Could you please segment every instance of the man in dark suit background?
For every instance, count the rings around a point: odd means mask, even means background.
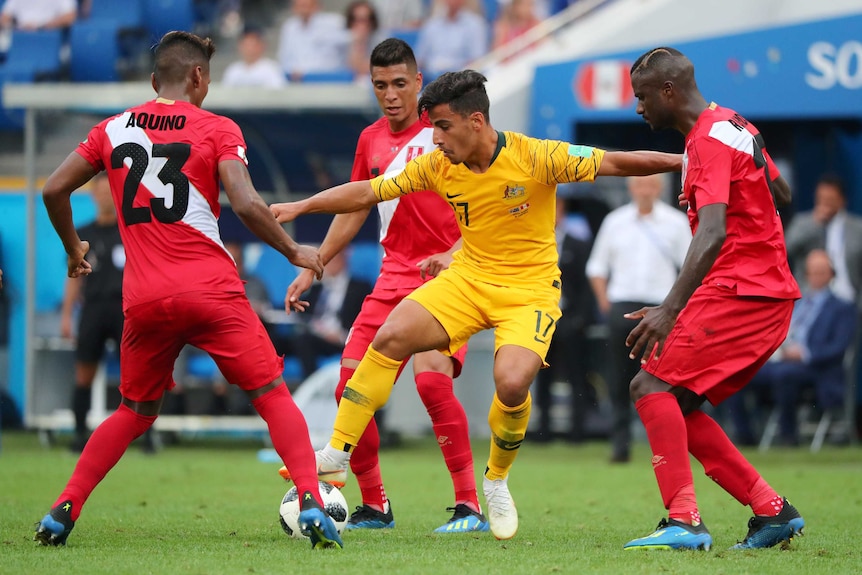
[[[550,411],[552,404],[551,386],[556,381],[564,381],[570,385],[571,415],[570,426],[565,435],[569,441],[580,441],[584,439],[584,423],[591,407],[595,407],[594,397],[586,379],[587,367],[586,329],[595,321],[595,299],[585,270],[591,247],[587,225],[584,233],[578,234],[567,225],[566,199],[558,196],[556,216],[557,243],[562,284],[560,306],[562,312],[546,358],[550,367],[539,371],[535,384],[536,402],[539,412],[537,429],[529,434],[532,440],[542,442],[552,440]]]
[[[309,311],[297,316],[302,323],[286,344],[288,349],[278,351],[295,354],[302,364],[304,379],[316,371],[319,358],[341,354],[351,326],[358,315],[365,297],[371,292],[372,287],[368,282],[350,277],[347,258],[343,251],[337,254],[326,264],[323,279],[312,286],[303,299],[309,302]]]
[[[818,249],[825,250],[832,261],[836,276],[831,289],[837,296],[856,303],[858,309],[862,310],[862,218],[848,212],[844,185],[841,179],[832,175],[824,175],[819,179],[815,192],[815,202],[812,211],[798,214],[793,218],[785,233],[789,259],[795,275],[800,281],[801,287],[805,288],[804,271],[806,257],[811,250]]]
[[[758,373],[746,389],[727,400],[726,405],[730,412],[740,443],[751,445],[755,443],[745,403],[745,392],[768,391],[780,410],[779,427],[779,442],[785,445],[798,445],[797,413],[800,391],[807,384],[815,387],[817,408],[826,409],[842,405],[844,401],[846,378],[844,360],[845,352],[854,341],[856,329],[856,310],[853,304],[836,296],[829,286],[835,275],[829,256],[824,250],[814,249],[807,255],[805,267],[806,289],[802,298],[795,303],[789,334],[784,343],[770,360]]]

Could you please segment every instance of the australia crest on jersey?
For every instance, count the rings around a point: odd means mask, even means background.
[[[520,198],[525,195],[525,187],[514,183],[506,184],[503,194],[503,199],[508,200]]]

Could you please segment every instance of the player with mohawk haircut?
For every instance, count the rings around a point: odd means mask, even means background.
[[[692,62],[674,48],[658,47],[640,56],[631,68],[632,87],[638,102],[636,110],[653,129],[672,128],[686,135],[682,179],[691,227],[694,235],[679,276],[662,304],[626,315],[640,321],[627,338],[632,359],[642,355],[642,369],[630,383],[630,394],[646,430],[653,455],[652,464],[668,516],[651,535],[628,542],[625,549],[709,549],[713,539],[701,520],[695,495],[689,453],[701,462],[707,475],[754,513],[746,537],[735,549],[760,548],[786,544],[803,529],[804,520],[789,502],[777,493],[740,453],[717,423],[699,408],[706,399],[716,405],[746,385],[784,340],[789,328],[794,302],[801,294],[788,266],[782,225],[776,207],[790,202],[790,190],[767,152],[760,132],[736,112],[705,101],[697,86]]]

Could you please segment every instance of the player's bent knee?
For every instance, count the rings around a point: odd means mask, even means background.
[[[630,397],[633,403],[635,403],[645,396],[651,393],[656,393],[670,390],[671,386],[641,369],[631,381],[629,387]]]
[[[410,347],[409,333],[395,325],[390,325],[384,324],[378,331],[372,343],[372,347],[379,353],[391,359],[396,360],[404,359],[414,351]]]
[[[496,378],[495,386],[498,399],[505,405],[509,407],[515,407],[524,403],[528,396],[532,379],[528,380],[512,375],[511,376],[503,375]]]

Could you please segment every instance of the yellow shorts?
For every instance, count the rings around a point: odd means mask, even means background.
[[[560,294],[559,281],[527,287],[504,287],[469,279],[448,268],[432,281],[424,284],[406,297],[422,305],[440,322],[450,338],[449,348],[441,351],[450,355],[466,344],[471,336],[486,329],[495,328],[495,353],[502,345],[515,345],[534,351],[544,361],[561,312],[559,306]]]

